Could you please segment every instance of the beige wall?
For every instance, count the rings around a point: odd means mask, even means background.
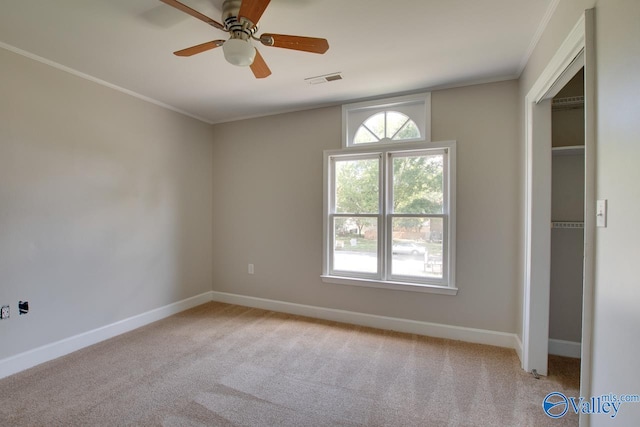
[[[552,147],[580,146],[584,146],[585,142],[585,131],[584,120],[585,112],[584,107],[575,106],[571,108],[552,108]],[[584,96],[584,70],[582,69],[566,84],[554,98],[554,100],[570,97]]]
[[[517,178],[517,81],[433,92],[432,97],[432,140],[457,140],[457,216],[457,284],[460,290],[458,296],[450,296],[375,289],[323,283],[320,278],[322,262],[322,150],[340,148],[341,109],[334,107],[216,125],[214,129],[213,191],[214,197],[214,222],[213,290],[350,311],[515,333],[517,226],[518,193]],[[255,264],[255,275],[247,275],[248,263]]]
[[[640,129],[638,96],[640,88],[640,4],[637,0],[603,0],[598,2],[596,10],[597,90],[597,199],[608,199],[608,228],[598,228],[596,236],[596,279],[593,342],[593,370],[592,385],[594,394],[615,393],[640,393],[640,282],[638,268],[640,257],[640,227],[637,222],[640,217],[640,170],[638,163],[640,156]],[[616,425],[625,426],[637,425],[640,415],[640,403],[626,403],[613,424],[607,417],[593,417],[592,426]]]
[[[211,290],[211,214],[212,210],[211,167],[212,155],[210,126],[7,51],[0,49],[1,78],[0,91],[0,304],[11,304],[12,317],[0,322],[0,359],[115,322]],[[19,316],[16,309],[18,300],[28,300],[32,309],[27,316]]]
[[[570,110],[553,111],[552,128],[552,145],[555,147],[560,147],[584,145],[585,136],[584,123],[584,109],[574,109]],[[581,121],[581,125],[575,125]]]

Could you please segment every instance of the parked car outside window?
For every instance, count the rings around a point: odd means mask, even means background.
[[[392,250],[393,254],[418,255],[424,255],[426,251],[425,247],[420,245],[413,242],[394,242],[392,246]]]

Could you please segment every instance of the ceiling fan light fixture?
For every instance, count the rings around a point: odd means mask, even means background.
[[[245,40],[237,38],[233,38],[226,41],[222,47],[225,58],[231,64],[238,66],[249,66],[253,63],[256,53],[255,49],[249,40]]]

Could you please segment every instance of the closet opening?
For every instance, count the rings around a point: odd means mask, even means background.
[[[584,67],[552,98],[552,118],[551,122],[552,136],[551,217],[549,336],[548,350],[550,371],[557,363],[563,363],[567,369],[575,369],[579,378],[582,334],[584,263],[585,166]],[[559,360],[553,356],[560,356],[574,360]]]

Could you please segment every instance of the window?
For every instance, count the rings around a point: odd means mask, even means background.
[[[369,144],[421,141],[430,141],[430,93],[413,95],[343,105],[343,147],[363,146]]]
[[[396,111],[383,111],[385,112],[375,113],[364,121],[357,130],[353,139],[353,145],[359,144],[388,141],[409,140],[420,139],[420,132],[414,121],[404,114]]]
[[[364,147],[355,146],[347,149],[324,151],[325,178],[324,253],[323,280],[327,282],[450,294],[455,294],[455,153],[456,143],[452,141],[439,143],[417,143],[369,144]]]

